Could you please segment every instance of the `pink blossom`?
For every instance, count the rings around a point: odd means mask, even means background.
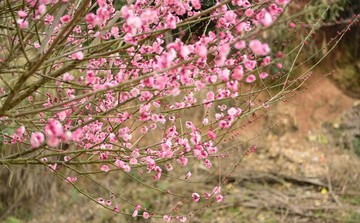
[[[217,200],[215,201],[219,203],[223,201],[223,196],[219,194],[220,195],[216,195],[215,199]]]
[[[236,13],[233,12],[235,11],[230,10],[228,11],[226,11],[224,15],[225,20],[229,23],[231,24],[235,24],[236,23],[236,19],[237,17]]]
[[[67,112],[66,111],[63,111],[59,112],[56,114],[58,118],[60,121],[64,121],[65,120],[67,116]]]
[[[158,19],[158,15],[156,11],[151,9],[146,9],[141,13],[140,17],[144,25],[152,23],[157,23],[159,18]]]
[[[150,216],[150,214],[149,213],[145,211],[144,213],[143,211],[143,217],[144,219],[148,219]]]
[[[196,91],[198,91],[205,88],[206,86],[206,84],[200,81],[195,81]]]
[[[215,188],[214,186],[213,193],[214,194],[219,194],[221,191],[221,186],[216,186]]]
[[[296,26],[296,24],[292,22],[290,23],[289,24],[290,29],[291,28],[295,28]]]
[[[214,132],[210,130],[208,132],[208,136],[211,140],[215,140],[216,138],[216,136]]]
[[[72,140],[76,142],[80,140],[83,134],[83,132],[82,128],[79,128],[75,130],[72,134]]]
[[[55,164],[50,164],[47,166],[51,169],[49,170],[56,171],[57,167],[57,163],[53,163]]]
[[[45,135],[48,137],[59,137],[63,135],[63,128],[62,124],[58,121],[54,119],[49,119],[49,120],[46,126],[45,127]]]
[[[68,23],[71,19],[70,15],[66,15],[62,17],[61,16],[60,21],[63,23]]]
[[[253,51],[255,55],[259,55],[263,56],[267,55],[270,51],[270,49],[268,45],[269,44],[263,44],[258,40],[251,40],[249,44],[250,49]]]
[[[141,205],[137,204],[135,207],[135,210],[140,210],[141,209]]]
[[[124,162],[118,159],[116,159],[115,164],[117,168],[123,168],[125,164]]]
[[[134,165],[138,163],[137,159],[135,158],[131,158],[129,162],[131,165]]]
[[[172,218],[170,215],[165,215],[164,214],[163,219],[165,222],[170,222]]]
[[[173,170],[173,166],[169,163],[165,164],[165,167],[167,171],[172,171]]]
[[[227,43],[225,43],[221,45],[217,48],[218,50],[218,55],[216,59],[215,64],[218,66],[223,66],[230,52],[230,45]]]
[[[32,134],[30,140],[30,142],[32,146],[32,148],[36,148],[40,146],[44,141],[44,137],[45,138],[43,133],[39,132],[35,132],[33,133]]]
[[[199,202],[200,198],[200,195],[197,193],[193,193],[192,196],[193,200],[195,203]]]
[[[28,15],[27,14],[25,11],[21,10],[18,11],[18,15],[20,18],[24,18]]]
[[[112,36],[115,38],[119,38],[119,28],[117,26],[113,26],[111,29],[111,31],[110,31]]]
[[[245,10],[245,15],[248,17],[252,17],[254,14],[254,10],[250,8],[249,8]]]
[[[182,166],[186,166],[188,162],[188,158],[187,158],[183,156],[179,158],[178,161]],[[190,174],[189,178],[191,176],[191,172]]]
[[[239,91],[238,86],[238,81],[231,80],[226,83],[227,88],[234,92],[238,92]]]
[[[211,194],[206,192],[205,191],[204,196],[207,200],[208,199],[211,197]]]
[[[246,48],[246,42],[243,40],[239,40],[241,41],[236,42],[234,46],[235,48],[239,50],[242,49]]]
[[[99,204],[104,204],[104,199],[102,198],[98,198],[97,200]]]
[[[140,94],[140,90],[137,88],[133,88],[133,90],[132,88],[130,92],[131,96],[136,97]]]
[[[99,25],[98,22],[97,16],[93,13],[88,13],[85,17],[85,18],[86,23],[93,25],[93,26],[98,25]]]
[[[167,27],[171,29],[176,29],[176,23],[177,23],[176,19],[173,15],[169,14],[165,19],[166,19]]]
[[[136,217],[138,214],[138,210],[135,209],[132,214],[132,217]]]
[[[85,57],[84,56],[83,52],[80,51],[72,54],[72,59],[81,60]]]
[[[65,132],[62,138],[65,142],[70,142],[72,139],[72,132],[68,130],[66,131]]]
[[[107,5],[106,0],[97,0],[97,4],[101,7],[106,7]]]
[[[215,75],[211,75],[207,77],[206,80],[208,83],[215,83],[217,80],[217,76]]]
[[[148,132],[148,128],[145,126],[144,125],[141,129],[141,133],[144,134]]]
[[[276,3],[281,5],[285,5],[289,3],[291,1],[289,0],[276,0]]]
[[[26,127],[22,126],[20,127],[16,130],[17,135],[18,134],[19,135],[23,135],[25,132],[25,128]]]
[[[126,5],[121,8],[122,17],[126,19],[127,18],[132,15],[133,15],[133,11],[129,8],[130,7]]]
[[[270,26],[273,22],[273,19],[270,13],[266,11],[265,11],[262,20],[261,18],[261,23],[266,27]]]
[[[142,25],[142,21],[141,21],[140,17],[136,16],[130,16],[126,21],[128,25],[132,28],[136,29],[140,29]]]
[[[99,7],[96,11],[96,13],[99,18],[104,21],[108,20],[110,15],[110,12],[107,7]]]
[[[260,79],[264,79],[268,77],[268,74],[265,72],[263,72],[259,74]]]
[[[225,82],[229,80],[230,73],[229,69],[226,68],[221,70],[218,72],[218,75],[221,81]]]
[[[255,81],[256,79],[255,75],[251,74],[246,78],[246,82],[249,83],[251,83]]]
[[[271,60],[272,59],[268,56],[267,56],[263,59],[262,66],[265,66],[269,64]]]
[[[27,29],[29,25],[28,21],[25,19],[19,19],[17,20],[17,24],[18,24],[20,29]]]
[[[221,113],[222,114],[216,113],[215,115],[215,119],[218,120],[219,120],[225,116]]]
[[[65,81],[72,81],[74,79],[73,75],[69,74],[71,73],[66,72],[65,74],[64,72],[63,79]]]
[[[204,166],[210,169],[212,166],[212,164],[210,160],[206,159],[205,161],[204,159]]]
[[[40,42],[34,42],[34,48],[39,49],[41,47],[39,43]]]
[[[237,116],[238,114],[238,110],[236,108],[232,107],[227,111],[228,113],[228,115],[233,116]]]
[[[54,17],[48,14],[46,14],[44,18],[44,23],[47,25],[53,24],[52,23],[54,19]]]
[[[102,165],[101,168],[101,170],[105,172],[109,172],[110,170],[109,166],[107,165]]]
[[[77,177],[68,177],[65,179],[69,182],[73,183],[77,181]]]
[[[235,28],[238,34],[242,34],[243,32],[243,31],[247,32],[251,30],[252,28],[250,24],[250,22],[240,22]]]
[[[51,137],[47,138],[47,145],[51,147],[57,147],[60,143],[60,142],[59,138],[58,138],[54,136],[49,136]]]
[[[215,98],[215,94],[211,91],[207,93],[207,100],[209,101],[213,101]]]
[[[225,111],[227,108],[228,107],[224,104],[220,105],[217,107],[221,110],[219,111]]]
[[[130,172],[131,171],[131,167],[129,165],[125,164],[123,168],[124,171],[126,172]]]
[[[241,80],[243,77],[244,72],[243,68],[244,67],[240,65],[238,66],[234,69],[232,74],[231,77],[236,80]]]
[[[207,56],[207,50],[206,46],[202,45],[199,45],[195,46],[195,52],[198,56],[202,58],[206,58]]]
[[[204,118],[202,124],[204,125],[208,125],[209,121],[209,119],[208,118]]]
[[[194,8],[194,9],[199,10],[201,9],[201,5],[200,0],[190,0],[191,3]]]
[[[256,67],[256,63],[257,64],[255,60],[253,60],[245,59],[244,63],[244,67],[248,70],[252,70]]]
[[[36,13],[38,15],[43,15],[46,11],[46,5],[44,4],[40,4],[42,5],[39,5],[37,10]]]
[[[185,216],[181,216],[176,218],[181,222],[186,222],[187,218]]]
[[[132,153],[132,156],[135,158],[139,157],[140,153],[139,154],[139,149],[137,148],[135,148]]]
[[[185,180],[186,179],[190,178],[192,174],[190,173],[192,172],[188,171],[185,176]]]
[[[221,129],[225,129],[230,127],[230,125],[227,121],[223,120],[222,119],[219,123],[219,128]]]

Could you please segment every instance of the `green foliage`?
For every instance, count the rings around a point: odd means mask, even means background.
[[[329,140],[325,134],[312,134],[308,136],[308,140],[312,142],[315,142],[320,144],[325,145],[329,144]]]
[[[113,3],[115,8],[117,8],[117,9],[122,7],[122,6],[126,5],[126,2],[128,1],[124,0],[115,0],[117,1],[113,1],[115,2]]]
[[[357,137],[353,139],[352,144],[353,142],[353,147],[355,150],[356,155],[359,157],[360,157],[360,137]],[[359,204],[360,206],[360,201]]]
[[[313,2],[308,5],[308,10],[313,12],[307,14],[304,19],[308,22],[310,22],[314,21],[314,19],[318,18],[323,14],[327,7],[329,7],[324,18],[324,21],[329,22],[333,22],[337,20],[341,17],[341,13],[347,9],[345,8],[351,6],[351,1],[349,0],[339,0],[335,1],[327,0],[317,0],[315,1],[311,1]]]
[[[351,212],[348,216],[346,220],[343,222],[348,223],[358,223],[360,219],[360,214],[356,212]]]
[[[7,218],[3,221],[1,222],[4,223],[22,223],[23,221],[17,218],[11,216]]]

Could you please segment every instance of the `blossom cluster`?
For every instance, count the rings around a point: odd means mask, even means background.
[[[27,100],[39,100],[32,111],[16,110],[17,101],[10,98],[8,104],[13,106],[2,114],[2,120],[7,121],[12,108],[16,117],[24,117],[29,114],[38,119],[35,125],[23,125],[12,135],[4,138],[6,143],[29,143],[32,151],[47,150],[63,151],[64,145],[73,145],[64,161],[70,165],[74,156],[80,159],[97,161],[99,171],[108,172],[117,170],[129,173],[143,167],[145,174],[151,175],[154,181],[160,180],[165,172],[188,167],[189,160],[197,160],[211,170],[214,158],[219,154],[218,139],[246,114],[245,109],[254,105],[245,95],[250,95],[254,86],[265,81],[271,76],[269,67],[273,64],[271,47],[257,34],[275,23],[289,0],[236,0],[220,1],[209,7],[199,0],[137,0],[117,8],[116,1],[106,0],[72,2],[67,0],[25,0],[24,7],[17,11],[16,26],[24,33],[30,33],[41,27],[37,38],[26,38],[27,47],[49,57],[39,61],[37,71],[45,72],[36,83],[50,84],[54,90],[40,95],[40,91],[23,88],[20,95],[26,95]],[[185,114],[198,106],[208,112],[199,122]],[[223,196],[218,185],[212,193],[204,193],[205,200],[214,197],[215,202],[223,202]],[[44,153],[40,160],[54,171],[60,170],[56,162]],[[191,35],[191,26],[200,25],[204,18],[213,26]],[[112,209],[119,213],[119,206],[101,198],[97,202]],[[151,217],[148,211],[144,211],[139,204],[132,213],[135,218],[141,210],[145,219]],[[166,223],[175,218],[181,222],[187,221],[185,216],[173,217],[169,214],[162,217]],[[201,203],[200,194],[195,192],[188,197],[196,203]],[[240,99],[241,103],[230,105],[222,102],[232,99]],[[70,176],[65,179],[71,184],[80,179]],[[191,172],[187,172],[185,180],[191,176]],[[58,11],[50,10],[58,6]]]

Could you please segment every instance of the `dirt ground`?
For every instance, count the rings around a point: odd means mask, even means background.
[[[265,127],[270,129],[261,140],[257,140],[258,151],[246,158],[241,165],[242,170],[235,174],[241,176],[239,182],[231,194],[233,205],[225,206],[222,210],[223,216],[211,222],[355,222],[360,222],[360,158],[354,153],[354,148],[347,146],[343,139],[350,132],[346,127],[357,133],[351,133],[352,140],[358,140],[359,135],[360,115],[359,102],[345,95],[327,78],[313,77],[306,90],[286,102],[278,103],[270,112],[265,121],[252,127],[256,132]],[[228,217],[228,210],[238,213],[232,218]]]

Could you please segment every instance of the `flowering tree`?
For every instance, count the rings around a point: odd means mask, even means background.
[[[210,170],[218,158],[225,159],[230,154],[239,158],[234,170],[242,158],[255,150],[256,146],[251,146],[240,153],[230,153],[238,144],[222,148],[221,142],[236,137],[232,132],[254,118],[272,104],[292,94],[308,78],[308,72],[293,78],[292,74],[299,53],[315,30],[315,26],[310,29],[305,39],[290,52],[274,52],[263,37],[271,27],[292,29],[297,26],[282,14],[290,0],[228,0],[216,1],[184,0],[138,0],[125,3],[109,0],[29,0],[21,1],[5,0],[0,3],[2,18],[0,41],[0,75],[1,81],[0,112],[3,141],[1,147],[1,164],[10,168],[14,165],[44,166],[92,200],[116,213],[142,217],[146,219],[159,217],[167,221],[175,218],[181,222],[187,221],[185,215],[174,216],[174,209],[162,214],[139,203],[133,203],[90,177],[96,174],[126,174],[143,186],[169,196],[173,195],[183,202],[194,202],[200,205],[195,211],[223,200],[225,192],[220,189],[227,177],[214,184],[212,191],[195,191],[191,194],[180,194],[170,189],[159,189],[149,181],[160,181],[174,169],[183,174],[185,183],[191,176],[191,163],[199,162]],[[107,194],[93,195],[79,188],[77,184],[86,178],[105,190]],[[283,70],[282,60],[295,54],[295,58],[289,65],[288,73]],[[343,37],[341,32],[335,42]]]

